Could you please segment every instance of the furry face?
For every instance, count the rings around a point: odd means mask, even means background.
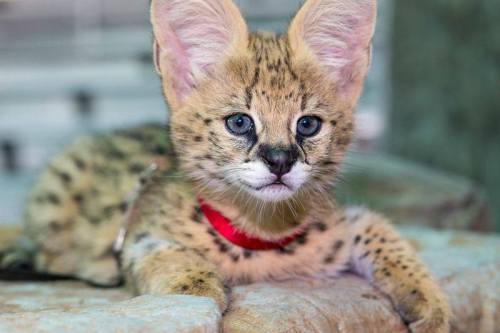
[[[267,33],[249,34],[238,9],[229,1],[203,1],[206,7],[198,8],[175,1],[166,1],[153,10],[156,39],[157,67],[163,78],[166,96],[171,107],[171,124],[173,140],[183,169],[197,184],[199,188],[213,196],[242,197],[268,202],[278,202],[328,191],[335,180],[339,165],[351,140],[353,129],[353,113],[369,63],[370,40],[373,18],[370,11],[364,12],[362,7],[353,9],[352,13],[345,9],[345,16],[332,23],[329,16],[322,17],[321,6],[310,8],[306,5],[292,23],[288,34],[281,36]],[[167,14],[171,6],[186,7],[174,12],[189,15],[189,19]],[[319,40],[331,45],[332,49],[325,49]],[[314,28],[323,26],[332,33],[326,35],[324,30]],[[191,33],[190,25],[198,34]]]
[[[351,110],[341,109],[334,95],[334,87],[319,89],[317,82],[321,76],[312,65],[294,64],[287,39],[274,36],[255,35],[251,37],[247,55],[228,59],[226,65],[216,72],[198,88],[197,94],[181,109],[172,113],[172,131],[179,144],[177,148],[182,159],[184,169],[212,191],[242,195],[247,194],[262,201],[279,201],[291,199],[301,191],[305,192],[328,188],[335,177],[336,170],[350,140],[352,131]],[[229,126],[243,126],[240,134]]]

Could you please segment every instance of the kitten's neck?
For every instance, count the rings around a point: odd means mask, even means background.
[[[331,211],[334,205],[330,197],[310,196],[297,196],[287,201],[267,203],[261,201],[247,195],[240,195],[213,200],[208,193],[202,194],[200,196],[227,218],[231,220],[232,224],[236,227],[250,234],[261,237],[265,239],[275,239],[284,237],[294,233],[302,226],[306,223],[308,217],[317,213],[327,210]]]

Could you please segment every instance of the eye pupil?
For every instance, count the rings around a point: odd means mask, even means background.
[[[312,116],[306,116],[299,119],[297,127],[297,134],[303,137],[310,137],[314,136],[320,131],[322,122],[320,118]]]
[[[254,126],[253,120],[248,115],[242,114],[236,114],[227,118],[226,119],[226,126],[229,132],[234,135],[240,136],[248,134],[249,132],[253,130]]]

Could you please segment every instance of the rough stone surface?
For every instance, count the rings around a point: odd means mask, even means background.
[[[297,281],[281,283],[252,285],[237,288],[233,297],[233,305],[230,312],[226,315],[223,326],[227,332],[270,332],[274,333],[295,332],[333,333],[356,332],[381,333],[394,332],[408,332],[386,299],[364,281],[352,276],[347,276],[335,281]],[[500,332],[500,238],[463,232],[437,232],[427,229],[411,227],[402,229],[439,281],[449,298],[454,315],[452,333],[491,333]]]
[[[388,332],[398,333],[407,332],[405,325],[393,309],[389,301],[381,294],[359,278],[354,276],[348,276],[335,281],[291,281],[279,283],[259,284],[236,288],[234,293],[232,306],[223,323],[224,332],[245,333],[280,332],[313,332],[317,333],[328,332],[334,333],[355,332],[377,333]]]
[[[167,332],[217,332],[220,320],[220,313],[214,301],[204,298],[185,296],[157,297],[151,296],[143,296],[125,301],[95,306],[83,306],[79,304],[74,304],[58,310],[47,310],[0,314],[0,332],[27,332],[50,333],[60,332],[83,333],[136,332],[162,333]],[[74,300],[68,299],[71,304]]]
[[[233,289],[231,306],[222,321],[214,303],[209,299],[181,296],[161,297],[143,296],[136,299],[122,289],[96,289],[77,282],[39,283],[0,283],[0,332],[18,333],[33,332],[63,333],[68,332],[205,332],[254,333],[283,333],[294,332],[319,333],[330,332],[334,333],[363,332],[372,333],[407,332],[406,328],[386,298],[362,279],[351,275],[347,275],[335,281],[319,280],[298,280],[240,286]],[[411,227],[402,229],[428,265],[448,295],[454,313],[452,333],[500,333],[500,238],[456,231],[438,232],[427,229]]]

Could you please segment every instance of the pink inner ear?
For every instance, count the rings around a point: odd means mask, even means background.
[[[191,90],[194,84],[188,57],[185,49],[178,39],[175,33],[168,26],[163,30],[165,33],[163,43],[163,45],[168,45],[168,53],[167,58],[169,70],[171,71],[171,77],[175,78],[171,83],[171,88],[175,90],[178,95],[181,99],[185,98]],[[160,48],[160,56],[162,52]]]
[[[162,48],[162,53],[166,53],[169,67],[175,82],[170,83],[181,98],[186,97],[200,78],[211,70],[221,60],[235,38],[234,13],[230,13],[226,1],[220,0],[198,0],[194,1],[180,0],[156,0],[159,6],[154,10],[155,15],[154,20],[157,26],[155,33]]]
[[[303,37],[308,47],[318,59],[331,73],[342,89],[348,89],[353,77],[357,73],[358,67],[363,65],[366,61],[373,31],[375,7],[373,1],[369,0],[347,2],[338,0],[321,0],[307,11],[303,24]]]

